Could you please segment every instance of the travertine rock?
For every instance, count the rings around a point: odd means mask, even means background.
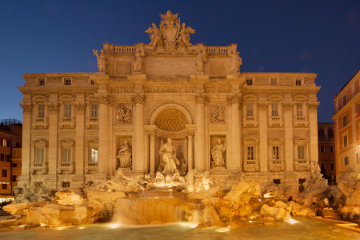
[[[81,191],[77,189],[75,191],[75,189],[73,190],[67,190],[59,191],[55,194],[57,199],[58,204],[63,205],[81,205],[85,202],[84,201],[83,195]]]
[[[260,214],[261,214],[266,217],[271,217],[275,218],[275,219],[280,221],[284,221],[285,219],[288,215],[284,208],[271,207],[266,204],[264,204],[261,209]]]

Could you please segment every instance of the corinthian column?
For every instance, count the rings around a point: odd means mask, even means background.
[[[267,172],[268,168],[268,153],[267,126],[268,121],[267,116],[268,107],[268,103],[262,102],[261,101],[258,105],[259,111],[259,147],[260,167],[260,171],[265,172]]]
[[[241,169],[241,165],[240,140],[240,121],[239,100],[239,96],[237,95],[233,95],[228,97],[228,103],[230,104],[231,114],[231,124],[230,128],[231,130],[230,134],[231,150],[231,161],[232,162],[228,163],[228,168],[232,170],[236,170]]]
[[[284,108],[284,114],[285,134],[285,163],[286,171],[290,171],[290,172],[294,170],[294,163],[293,159],[294,157],[293,153],[294,151],[293,128],[293,118],[292,120],[293,112],[293,104],[291,103],[285,103],[283,104]]]
[[[58,144],[57,138],[58,132],[58,108],[57,95],[55,94],[50,96],[51,99],[48,105],[49,115],[49,142],[48,155],[49,169],[48,174],[46,178],[46,185],[50,187],[57,188],[57,166],[58,158],[57,154]]]
[[[76,131],[75,158],[75,172],[78,177],[79,185],[82,181],[83,183],[84,167],[84,117],[85,103],[83,102],[77,102],[75,106],[76,106]],[[83,101],[83,94],[79,94],[79,98]]]
[[[310,165],[312,166],[311,173],[314,174],[318,174],[319,167],[318,166],[318,138],[317,117],[317,112],[318,102],[311,102],[313,103],[308,103],[309,120],[310,136],[310,159],[312,164]]]
[[[195,169],[199,171],[204,171],[206,170],[206,166],[205,153],[206,153],[205,146],[205,105],[208,101],[207,97],[202,95],[198,95],[200,96],[196,96],[196,131],[195,142],[196,140],[195,149]]]
[[[108,133],[109,135],[108,128],[109,123],[108,120],[108,110],[112,100],[111,95],[105,94],[103,94],[99,96],[100,107],[99,105],[99,162],[98,169],[100,174],[103,179],[107,176],[109,167],[108,168],[109,160],[109,142]]]
[[[133,153],[134,157],[132,163],[132,170],[135,172],[139,173],[143,173],[145,170],[145,140],[144,133],[145,135],[144,128],[144,110],[145,96],[140,94],[139,94],[133,97],[132,96],[132,101],[135,107],[134,116],[134,148]]]

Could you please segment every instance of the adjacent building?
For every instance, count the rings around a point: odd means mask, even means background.
[[[349,168],[358,173],[360,172],[360,131],[360,95],[359,91],[360,71],[358,71],[345,85],[335,97],[334,99],[335,113],[333,117],[335,124],[335,143],[336,165],[336,169],[337,175],[341,174]]]
[[[328,179],[329,183],[330,184],[334,184],[336,179],[335,178],[336,174],[335,165],[335,152],[334,123],[319,123],[318,126],[318,131],[319,153],[319,165],[324,178]]]
[[[20,121],[13,119],[7,119],[1,120],[0,127],[0,186],[0,202],[9,199],[13,193],[13,189],[17,186],[17,179],[21,172],[21,152],[22,130],[22,126]]]
[[[200,172],[207,171],[215,178],[221,178],[235,172],[245,178],[259,180],[263,186],[274,183],[293,187],[309,179],[318,162],[317,109],[319,103],[316,95],[320,88],[315,85],[316,73],[261,73],[239,72],[242,64],[236,44],[225,46],[209,46],[190,43],[190,36],[195,30],[181,22],[177,15],[168,11],[162,18],[160,25],[154,24],[145,31],[150,35],[150,44],[141,43],[131,46],[121,46],[105,43],[101,52],[94,50],[98,63],[99,73],[38,73],[24,74],[25,84],[19,88],[23,95],[22,107],[23,111],[23,163],[21,183],[34,189],[44,185],[54,188],[73,187],[110,178],[119,167],[127,174],[154,174],[158,171],[165,173],[175,168],[183,175],[192,168]],[[167,165],[169,161],[174,163],[171,168]]]

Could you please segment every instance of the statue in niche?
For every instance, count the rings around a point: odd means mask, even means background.
[[[177,173],[177,165],[180,165],[179,161],[176,157],[176,151],[175,147],[172,143],[172,139],[171,138],[167,138],[166,143],[162,143],[159,151],[160,159],[160,168],[162,168],[161,172],[165,175],[173,175],[176,171]]]
[[[129,168],[131,167],[132,153],[131,147],[126,139],[122,145],[121,145],[117,155],[118,160],[118,164],[119,168]]]
[[[204,46],[203,45],[199,47],[199,52],[197,56],[196,65],[196,70],[199,72],[204,72],[205,68],[205,63],[207,60],[206,51]]]
[[[99,55],[97,50],[93,50],[93,54],[97,57],[97,63],[99,71],[100,72],[105,72],[106,68],[106,64],[104,51],[103,48],[100,52],[100,55]]]
[[[131,122],[131,110],[125,107],[125,106],[121,104],[117,106],[116,119],[118,122],[129,123]]]
[[[139,46],[141,47],[136,48],[135,59],[133,65],[133,72],[142,72],[143,68],[143,56],[145,55],[144,52],[143,46]]]
[[[229,47],[229,53],[228,53],[231,58],[230,72],[234,74],[239,74],[240,72],[240,67],[242,63],[242,61],[240,57],[239,58],[239,53],[237,52],[236,45],[231,45],[233,46]]]
[[[212,159],[211,166],[212,168],[217,167],[225,167],[225,163],[223,154],[226,150],[226,144],[222,142],[220,138],[217,138],[217,140],[212,149],[211,150],[211,155]]]
[[[223,122],[225,119],[225,106],[217,106],[213,107],[210,117],[211,118],[211,122]]]
[[[185,22],[183,22],[182,25],[181,32],[180,30],[180,35],[179,39],[181,44],[183,44],[187,47],[191,46],[190,39],[190,34],[194,34],[195,32],[195,30],[188,26],[187,28]]]
[[[159,29],[155,23],[152,23],[152,27],[149,27],[145,32],[149,34],[151,42],[150,41],[149,46],[153,46],[152,47],[154,50],[158,44],[162,42],[162,34],[160,29]]]

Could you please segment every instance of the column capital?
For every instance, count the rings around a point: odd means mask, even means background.
[[[55,102],[49,102],[47,105],[49,111],[57,111],[59,106],[59,103]]]
[[[146,99],[145,95],[141,94],[138,94],[134,96],[131,98],[132,103],[135,104],[144,104]]]
[[[227,100],[228,104],[240,104],[240,95],[238,94],[232,94],[228,96],[227,95]]]
[[[85,108],[85,103],[83,102],[76,102],[75,105],[76,110],[79,111],[83,111]]]
[[[308,102],[307,104],[310,109],[317,110],[318,106],[319,106],[319,102]]]
[[[288,111],[291,111],[293,107],[294,104],[291,102],[284,102],[283,105],[284,109]]]
[[[31,112],[32,111],[32,107],[33,107],[31,103],[21,103],[19,104],[22,108],[24,113],[25,112]]]
[[[258,102],[257,106],[258,106],[260,110],[266,110],[268,108],[269,104],[268,102]]]
[[[203,95],[199,95],[195,97],[196,103],[199,104],[207,104],[209,102],[209,98],[207,96]]]
[[[111,105],[113,101],[113,97],[109,94],[99,94],[98,97],[100,103],[103,104],[107,105]]]

